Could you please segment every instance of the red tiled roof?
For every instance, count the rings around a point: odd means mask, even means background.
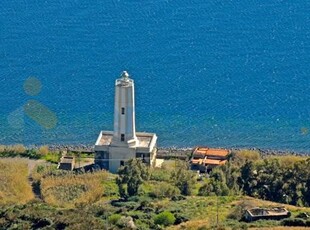
[[[194,150],[194,154],[199,154],[207,156],[217,156],[224,157],[228,155],[229,153],[229,151],[225,149],[205,148],[207,147],[198,147]]]

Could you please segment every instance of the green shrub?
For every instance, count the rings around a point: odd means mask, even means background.
[[[118,177],[116,178],[116,182],[118,186],[119,190],[119,193],[122,198],[127,198],[131,196],[135,196],[138,195],[140,184],[141,186],[145,180],[146,182],[149,178],[149,168],[143,163],[141,159],[135,159],[135,158],[127,161],[126,165],[124,167],[120,167],[118,171]]]
[[[243,216],[244,212],[243,208],[241,206],[237,206],[235,207],[234,207],[232,211],[228,214],[227,218],[237,220],[241,220]]]
[[[281,222],[282,225],[287,226],[306,226],[306,224],[304,220],[299,218],[286,218],[288,219],[283,219]]]
[[[145,223],[142,221],[138,219],[138,220],[135,221],[136,226],[138,230],[149,230],[150,228],[149,224]]]
[[[208,182],[201,187],[200,188],[198,194],[198,195],[203,196],[213,196],[211,195],[225,196],[229,195],[229,189],[226,184],[227,183],[217,181],[212,178],[208,181]]]
[[[182,195],[186,195],[187,196],[192,194],[194,186],[195,186],[196,182],[196,174],[190,170],[189,169],[189,165],[186,163],[181,161],[177,161],[179,162],[176,162],[176,168],[172,171],[171,175],[171,179],[174,183],[176,187],[178,187]]]
[[[150,180],[159,181],[164,182],[162,181],[169,182],[170,180],[170,176],[171,172],[168,170],[163,169],[159,169],[155,168],[156,169],[152,169],[150,177]]]
[[[114,180],[105,180],[107,181],[103,181],[103,187],[105,188],[104,190],[104,194],[102,194],[106,197],[117,196],[119,195],[118,191],[118,187]]]
[[[303,213],[299,213],[296,217],[297,218],[307,219],[310,218],[310,216],[309,218],[310,214],[309,214],[305,212],[301,212]]]
[[[35,159],[39,159],[41,155],[38,153],[40,152],[35,149],[29,149],[27,150],[23,145],[19,144],[15,145],[10,145],[8,146],[0,145],[0,157],[21,157]]]
[[[122,216],[119,214],[112,214],[112,215],[108,217],[108,222],[111,224],[116,225],[119,220],[120,220]]]
[[[176,220],[175,221],[176,226],[177,224],[181,224],[181,223],[189,221],[190,219],[187,215],[179,213],[176,213],[175,216]]]
[[[155,224],[166,226],[169,226],[175,223],[176,218],[175,217],[172,213],[168,211],[163,211],[165,212],[162,212],[157,215],[156,216],[154,220]]]
[[[138,202],[130,201],[127,202],[123,201],[113,201],[112,200],[111,205],[115,206],[113,207],[126,208],[128,210],[133,210],[138,208],[139,207],[139,203]]]
[[[171,198],[171,197],[180,195],[180,190],[176,187],[167,183],[168,182],[159,182],[152,184],[151,189],[151,190],[149,193],[150,197],[159,198]]]
[[[186,200],[186,197],[182,195],[174,195],[176,196],[172,196],[171,199],[173,201],[177,201]]]
[[[128,198],[127,201],[130,202],[139,202],[141,198],[140,196],[132,196]]]
[[[54,163],[58,163],[60,161],[61,155],[61,154],[54,152],[48,152],[46,153],[40,153],[42,157],[41,158],[49,162]]]

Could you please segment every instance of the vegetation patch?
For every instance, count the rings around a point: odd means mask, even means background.
[[[0,204],[22,204],[28,202],[34,198],[34,194],[33,194],[31,185],[29,184],[28,175],[28,165],[26,160],[16,158],[14,159],[0,159]]]
[[[92,203],[99,200],[103,196],[104,189],[102,185],[103,181],[107,179],[108,175],[105,171],[99,171],[99,172],[80,174],[76,174],[72,173],[62,176],[50,176],[41,179],[41,193],[44,201],[50,204],[62,207],[72,207],[78,205]]]
[[[172,185],[169,183],[165,182],[151,181],[146,181],[141,187],[141,192],[146,194],[150,197],[155,198],[172,198],[172,197],[180,195],[180,191],[176,186]]]
[[[152,229],[235,229],[274,228],[279,229],[304,228],[310,225],[309,215],[310,173],[309,175],[310,160],[305,157],[287,156],[261,156],[258,151],[243,150],[232,153],[224,166],[214,168],[208,175],[198,175],[189,170],[189,165],[181,161],[166,161],[161,169],[150,169],[139,159],[129,160],[119,171],[118,175],[113,175],[105,171],[98,171],[91,173],[58,170],[57,165],[40,161],[25,161],[15,158],[5,165],[0,160],[0,229],[89,229]],[[247,223],[243,221],[245,210],[254,207],[262,207],[266,208],[283,206],[292,213],[290,219],[280,220],[260,220]],[[57,153],[50,153],[48,147],[44,146],[31,152],[20,146],[14,146],[0,151],[0,156],[10,153],[14,156],[23,156],[27,157],[31,154],[47,161],[56,162]],[[33,197],[31,183],[41,201],[30,201]],[[30,168],[34,167],[28,182],[28,175],[27,162],[34,162]],[[29,189],[31,199],[22,200],[27,194],[25,187]],[[24,189],[16,189],[23,185]],[[21,193],[21,197],[16,196]]]
[[[160,213],[155,217],[154,222],[156,224],[166,226],[173,225],[176,219],[174,215],[170,212],[169,211],[165,211]]]

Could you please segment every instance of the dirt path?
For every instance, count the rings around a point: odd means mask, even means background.
[[[37,165],[45,165],[50,164],[43,160],[36,160],[28,159],[28,179],[31,186],[36,199],[38,199],[42,200],[41,191],[40,192],[40,187],[39,183],[34,181],[31,174],[32,174],[32,172]]]

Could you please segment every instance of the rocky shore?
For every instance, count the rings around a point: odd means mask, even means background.
[[[87,152],[91,153],[94,152],[94,145],[88,145],[80,144],[76,145],[58,144],[51,144],[53,145],[48,145],[50,150],[53,151],[64,151],[83,152]],[[303,153],[292,151],[276,150],[272,149],[252,148],[227,148],[232,152],[233,152],[246,149],[249,150],[259,151],[262,156],[267,155],[307,155],[310,153]],[[158,147],[158,154],[161,155],[178,156],[187,155],[191,153],[194,148],[195,147],[186,147],[182,148],[174,147]],[[38,145],[27,146],[28,149],[38,149],[41,147]]]

